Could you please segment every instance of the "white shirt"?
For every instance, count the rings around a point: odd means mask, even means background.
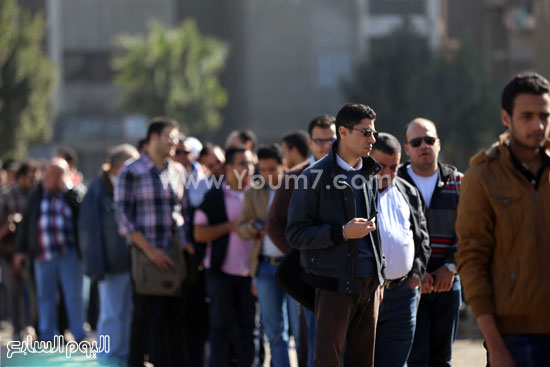
[[[386,258],[386,278],[390,280],[399,279],[407,275],[412,268],[415,250],[414,245],[414,240],[410,220],[410,209],[405,199],[393,182],[388,188],[379,193],[378,206],[379,211],[377,224],[380,232],[382,243],[382,251]]]
[[[262,249],[262,255],[272,257],[281,257],[285,255],[275,246],[275,245],[267,235],[264,236],[264,237]],[[273,200],[275,194],[275,190],[269,189],[268,212],[270,207]]]
[[[413,171],[411,166],[408,166],[407,169],[408,173],[413,180],[421,194],[428,209],[430,207],[431,201],[435,187],[439,177],[439,171],[437,171],[431,176],[427,177],[419,176]]]
[[[363,160],[359,158],[359,161],[354,168],[345,161],[337,154],[336,155],[336,159],[338,166],[342,169],[347,172],[361,170],[363,165]]]

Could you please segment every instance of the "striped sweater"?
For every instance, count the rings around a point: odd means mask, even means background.
[[[438,163],[439,169],[439,178],[436,184],[429,209],[424,205],[430,238],[430,244],[432,252],[427,267],[427,271],[432,272],[436,270],[441,266],[447,263],[455,263],[454,256],[457,250],[457,237],[455,231],[455,223],[460,190],[460,185],[463,174],[454,167],[443,163]],[[408,173],[407,168],[411,162],[406,162],[399,168],[398,175],[416,187],[415,183]]]

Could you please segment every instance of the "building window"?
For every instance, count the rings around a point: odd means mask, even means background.
[[[402,15],[425,14],[426,10],[426,0],[368,0],[369,7],[369,14],[374,15]]]
[[[111,53],[108,51],[66,51],[64,54],[64,78],[66,82],[109,82],[112,80],[113,72],[111,65]]]
[[[317,79],[319,87],[334,87],[338,86],[342,79],[350,78],[351,74],[351,57],[349,52],[342,52],[336,53],[323,54],[318,56],[318,74]]]

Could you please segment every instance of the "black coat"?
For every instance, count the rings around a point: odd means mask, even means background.
[[[297,182],[289,207],[286,234],[290,246],[301,251],[300,261],[305,273],[304,280],[315,287],[347,294],[356,294],[360,289],[360,283],[356,277],[357,271],[358,252],[356,240],[343,240],[342,226],[357,216],[353,190],[344,180],[336,161],[337,142],[335,142],[329,154],[318,162],[303,172]],[[373,159],[369,157],[363,159],[363,167],[361,173],[365,179],[361,186],[365,197],[367,218],[370,218],[377,210],[378,185],[375,176],[381,166]],[[366,238],[372,247],[379,284],[384,284],[384,263],[379,232],[375,230]]]

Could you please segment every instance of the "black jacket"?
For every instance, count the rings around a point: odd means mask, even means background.
[[[40,214],[40,205],[44,190],[41,182],[29,195],[23,216],[17,236],[15,248],[16,252],[23,253],[37,258],[40,254],[40,249],[38,241],[38,221]],[[75,240],[75,244],[79,253],[79,246],[77,224],[79,207],[86,192],[86,187],[83,185],[79,185],[68,191],[63,195],[72,212],[72,217]]]
[[[411,272],[416,272],[420,277],[424,276],[431,253],[429,237],[426,218],[424,214],[424,208],[421,196],[417,189],[400,177],[395,177],[394,183],[399,191],[403,196],[409,207],[411,213],[410,220],[415,247],[415,254]]]
[[[454,256],[457,250],[457,243],[458,239],[455,232],[455,224],[460,191],[460,186],[463,174],[454,167],[443,163],[439,163],[439,178],[436,184],[429,209],[427,208],[423,200],[430,238],[430,245],[432,252],[427,267],[427,272],[433,272],[443,265],[450,263],[455,264]],[[416,187],[414,182],[408,173],[407,167],[411,162],[406,162],[399,168],[398,175],[404,179],[412,185]]]
[[[336,161],[337,142],[335,142],[329,154],[314,165],[305,170],[298,179],[289,207],[286,234],[290,246],[301,251],[301,265],[305,271],[305,281],[316,287],[348,294],[356,294],[360,288],[360,283],[356,277],[356,269],[358,258],[357,240],[343,240],[342,226],[357,216],[353,190],[344,180]],[[377,197],[378,193],[377,180],[373,178],[381,167],[373,158],[363,158],[363,167],[360,172],[366,179],[362,186],[366,205],[366,212],[369,219],[377,210]],[[384,283],[383,269],[384,265],[379,232],[374,230],[366,239],[371,244],[378,277],[380,284]]]

